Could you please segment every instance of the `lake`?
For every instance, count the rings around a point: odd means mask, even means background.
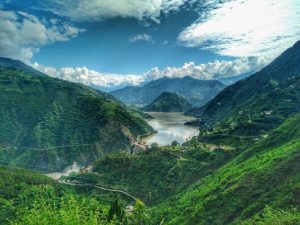
[[[158,143],[160,145],[169,145],[175,140],[181,144],[185,142],[188,139],[199,134],[199,128],[191,126],[184,125],[184,123],[195,119],[194,117],[186,116],[181,113],[175,112],[170,113],[162,112],[146,112],[155,118],[147,120],[148,124],[154,128],[158,133],[151,135],[143,140],[149,145],[154,142]]]

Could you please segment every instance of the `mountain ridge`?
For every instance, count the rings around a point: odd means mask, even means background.
[[[164,77],[157,80],[152,81],[142,86],[143,87],[128,86],[122,89],[110,92],[114,96],[123,102],[127,104],[145,105],[149,104],[157,97],[163,92],[173,92],[181,95],[191,102],[195,106],[200,106],[204,104],[211,99],[220,91],[226,86],[219,81],[215,80],[199,80],[188,76],[181,78],[172,78]]]
[[[283,122],[288,116],[300,111],[300,62],[300,42],[297,42],[294,46],[288,49],[272,62],[260,71],[245,79],[237,82],[221,91],[217,96],[202,107],[193,109],[187,114],[201,118],[201,123],[202,127],[211,127],[219,123],[227,124],[226,127],[237,123],[245,125],[249,127],[253,124],[264,124],[267,126],[259,128],[263,132],[274,128]],[[234,128],[238,131],[239,127]]]

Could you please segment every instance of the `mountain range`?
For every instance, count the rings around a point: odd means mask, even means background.
[[[153,102],[146,106],[142,108],[143,111],[156,112],[184,112],[192,108],[191,104],[188,100],[181,96],[175,93],[165,92],[164,92],[158,96]]]
[[[195,79],[188,76],[183,78],[171,78],[165,77],[148,83],[141,87],[129,86],[112,92],[110,93],[121,101],[127,104],[133,104],[142,106],[150,104],[156,98],[163,92],[171,92],[176,93],[184,97],[194,106],[201,106],[216,96],[226,86],[219,81],[215,80],[203,80]]]

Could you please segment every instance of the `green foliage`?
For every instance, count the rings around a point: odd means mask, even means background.
[[[0,224],[8,224],[8,221],[14,220],[24,209],[33,207],[35,201],[44,198],[45,201],[56,203],[58,199],[62,196],[72,193],[72,190],[59,185],[54,181],[40,174],[32,172],[25,170],[8,167],[0,167]]]
[[[129,223],[132,225],[149,225],[150,221],[150,216],[148,212],[148,210],[142,201],[138,200],[137,200],[134,206],[134,210],[132,214],[129,214]]]
[[[181,96],[175,93],[166,92],[162,92],[152,103],[142,108],[144,111],[157,112],[183,112],[188,110],[192,108],[191,104],[188,100]]]
[[[91,225],[95,224],[112,225],[125,225],[127,220],[123,206],[117,203],[117,212],[116,217],[111,218],[109,215],[109,205],[105,202],[98,198],[98,199],[92,197],[79,195],[69,186],[62,185],[43,175],[26,170],[8,167],[0,167],[0,224],[29,225],[45,225],[62,224],[67,225],[74,224]],[[116,208],[116,205],[113,204],[112,208]]]
[[[20,213],[19,218],[11,223],[13,225],[52,225],[56,224],[67,225],[98,225],[102,224],[105,225],[109,224],[111,225],[118,224],[113,221],[108,222],[106,218],[107,209],[98,203],[100,202],[93,199],[79,198],[71,195],[71,196],[62,197],[57,203],[48,202],[42,199],[34,203],[32,209],[26,208]]]
[[[158,143],[154,142],[152,144],[151,142],[150,149],[153,151],[159,150],[159,147]]]
[[[108,214],[108,221],[110,222],[114,220],[119,222],[121,224],[126,224],[127,219],[125,214],[124,207],[119,203],[117,199],[116,199],[111,206],[109,211]]]
[[[169,224],[237,224],[263,212],[266,205],[276,209],[287,210],[294,206],[299,212],[300,206],[299,197],[300,189],[300,169],[299,165],[300,157],[300,136],[298,131],[300,124],[300,114],[287,120],[284,124],[274,131],[264,140],[250,147],[240,155],[219,169],[212,175],[204,178],[194,185],[192,185],[188,191],[170,199],[154,208],[153,217],[155,217],[153,224],[156,224],[163,219]]]
[[[241,225],[293,225],[300,224],[300,211],[294,208],[289,210],[275,210],[269,207],[267,207],[261,214],[257,215],[250,219],[242,222]]]
[[[100,186],[123,190],[142,200],[148,205],[152,205],[162,201],[175,194],[184,191],[187,187],[206,175],[210,174],[216,169],[232,158],[234,154],[233,152],[220,150],[213,151],[203,150],[200,146],[190,148],[189,146],[181,147],[180,146],[174,147],[159,147],[155,144],[149,152],[132,155],[121,153],[106,156],[98,161],[94,164],[93,173],[83,173],[76,176],[72,176],[71,179],[100,185]],[[129,202],[126,197],[125,202]],[[108,194],[106,192],[100,194]]]

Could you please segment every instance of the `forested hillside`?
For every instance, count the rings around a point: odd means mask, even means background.
[[[196,184],[191,186],[189,190],[162,203],[154,209],[153,216],[157,218],[153,224],[157,224],[159,221],[164,220],[166,224],[274,224],[296,224],[300,223],[300,203],[299,199],[300,187],[300,132],[300,116],[299,114],[287,120],[283,125],[282,125],[271,133],[269,137],[244,151],[243,153],[218,170],[212,175],[199,180]]]
[[[300,112],[300,42],[297,42],[294,46],[287,50],[269,65],[257,73],[226,88],[221,92],[212,100],[202,107],[191,110],[188,114],[201,118],[201,122],[202,128],[207,128],[214,127],[219,124],[222,128],[227,127],[231,130],[229,132],[238,134],[243,133],[251,135],[262,134],[278,126],[291,115]]]
[[[0,67],[0,156],[6,160],[52,169],[62,169],[76,161],[83,165],[94,161],[105,152],[130,150],[139,135],[146,135],[154,130],[138,115],[131,112],[124,106],[117,102],[110,95],[102,93],[86,86],[44,76],[29,73],[18,70]]]

